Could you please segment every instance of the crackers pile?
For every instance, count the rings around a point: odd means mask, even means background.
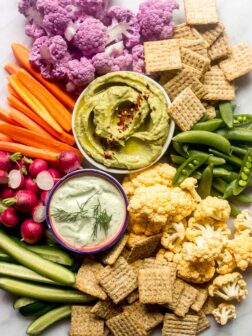
[[[177,277],[177,267],[175,263],[156,257],[160,245],[161,235],[156,235],[136,240],[130,240],[126,233],[117,244],[105,254],[99,256],[95,259],[86,258],[78,272],[75,287],[81,291],[92,295],[97,298],[97,302],[92,306],[73,306],[72,313],[71,327],[69,332],[69,336],[102,336],[106,335],[123,336],[148,336],[158,326],[162,327],[162,335],[187,336],[194,336],[207,329],[210,325],[205,313],[209,311],[208,305],[204,310],[208,297],[208,290],[191,285]]]
[[[147,74],[160,74],[160,81],[172,101],[172,105],[168,109],[168,113],[182,131],[188,131],[199,121],[205,116],[209,119],[216,117],[215,106],[221,101],[230,101],[235,99],[235,85],[233,81],[240,77],[245,75],[252,70],[252,49],[245,43],[241,43],[233,47],[231,45],[223,24],[219,22],[216,4],[216,0],[184,0],[186,22],[175,26],[173,38],[165,41],[145,42],[145,56],[146,70]]]

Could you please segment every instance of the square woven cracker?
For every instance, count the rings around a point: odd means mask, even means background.
[[[198,98],[195,94],[190,88],[186,88],[184,91],[179,94],[168,109],[168,113],[182,131],[187,131],[191,129],[203,116],[206,111],[204,107]]]
[[[169,309],[174,311],[176,308],[178,304],[180,298],[185,287],[185,282],[182,280],[177,278],[174,283],[174,286],[172,292],[172,302],[169,304],[165,305],[165,307]]]
[[[185,23],[181,23],[183,24],[176,25],[174,28],[173,39],[187,39],[191,40],[201,38],[201,37],[195,28],[193,28]]]
[[[153,255],[157,252],[158,249],[160,244],[161,236],[160,234],[152,236],[151,236],[141,240],[133,246],[133,247],[128,258],[128,262],[131,263],[139,259],[142,259],[147,258]]]
[[[206,96],[204,96],[204,100],[215,101],[223,100],[226,101],[234,100],[235,98],[235,88],[233,84],[227,81],[223,72],[218,66],[213,66],[210,71],[207,72],[204,77],[203,82],[208,92]]]
[[[207,58],[202,56],[196,52],[193,51],[187,48],[181,48],[181,56],[182,64],[190,67],[194,69],[198,72],[199,72],[200,76],[204,75],[204,74],[210,67],[210,60]]]
[[[140,269],[138,278],[139,292],[139,299],[142,304],[166,304],[172,302],[172,290],[174,282],[174,279],[171,278],[171,268],[164,266],[161,268],[156,268]]]
[[[217,39],[223,32],[224,30],[224,25],[220,23],[216,24],[218,25],[211,25],[203,26],[199,28],[197,28],[198,31],[202,37],[206,42],[207,47],[209,48]]]
[[[225,32],[223,32],[216,40],[211,46],[208,51],[210,58],[213,61],[226,58],[231,54],[232,50],[229,40]]]
[[[211,326],[210,322],[204,313],[201,312],[198,314],[199,318],[199,319],[197,327],[197,334],[198,334],[209,328]]]
[[[231,81],[240,77],[252,71],[252,50],[247,43],[241,43],[237,45],[232,49],[232,55],[228,59],[221,62],[220,66],[228,80]]]
[[[142,266],[144,262],[144,260],[140,259],[137,260],[130,264],[137,277],[138,277],[139,270]]]
[[[179,39],[177,40],[180,46],[181,47],[189,49],[199,54],[204,57],[208,58],[208,52],[205,41],[201,38],[199,39],[190,40],[188,39]]]
[[[201,310],[205,303],[208,297],[208,291],[206,289],[202,288],[197,288],[198,292],[194,303],[192,304],[191,309],[197,312],[199,312]]]
[[[122,311],[122,307],[113,303],[113,301],[109,298],[107,298],[107,299],[103,301],[99,301],[92,307],[91,312],[95,314],[97,316],[101,318],[106,320],[111,318],[121,313]]]
[[[127,312],[124,312],[112,318],[107,321],[106,324],[113,334],[113,335],[118,336],[146,336],[148,335],[146,331],[133,315]]]
[[[202,311],[205,315],[211,315],[213,311],[217,306],[213,298],[212,297],[208,297],[207,301],[206,302],[203,306]]]
[[[137,301],[139,300],[139,294],[138,290],[133,291],[130,295],[129,293],[129,295],[126,299],[128,304],[132,304]]]
[[[146,72],[149,74],[156,72],[162,71],[182,69],[182,66],[180,53],[179,46],[176,40],[162,40],[164,41],[145,42],[144,44],[145,60]]]
[[[196,335],[199,317],[195,315],[188,315],[184,318],[180,318],[173,314],[166,314],[164,320],[164,325],[162,331],[162,336],[194,336]]]
[[[116,261],[118,259],[127,243],[129,237],[128,235],[124,235],[115,246],[103,255],[101,259],[101,262],[108,265],[113,265]]]
[[[198,290],[186,283],[184,284],[184,288],[178,301],[175,311],[174,311],[177,316],[184,317],[188,312],[192,304],[194,303],[198,293]]]
[[[129,306],[124,306],[124,311],[129,312],[127,313],[132,314],[143,327],[146,331],[149,331],[157,326],[161,323],[163,322],[163,318],[164,318],[163,314],[161,314],[159,308],[156,306],[152,306],[144,305],[138,302],[135,302],[135,303]]]
[[[91,308],[93,307],[81,306],[72,306],[71,325],[69,333],[69,336],[103,336],[104,334],[104,321],[98,318],[92,313],[91,312]]]
[[[83,264],[78,271],[75,284],[74,287],[83,292],[98,298],[104,300],[106,299],[107,295],[100,285],[99,286],[99,282],[97,278],[97,272],[102,271],[100,270],[104,268],[103,267],[102,265],[95,261],[90,260],[86,263]]]
[[[188,87],[190,87],[199,99],[203,98],[207,93],[207,92],[204,86],[199,80],[199,79],[195,77],[191,71],[187,69],[183,69],[164,86],[164,88],[168,94],[170,99],[173,101],[182,91]]]
[[[215,0],[184,0],[185,12],[186,18],[186,22],[191,25],[200,25],[213,24],[217,24],[219,20],[218,19],[217,9],[216,2]]]
[[[137,278],[135,273],[132,268],[123,257],[119,257],[119,258],[113,266],[106,266],[101,275],[100,284],[104,289],[107,293],[109,297],[113,300],[113,302],[117,304],[127,297],[127,296],[137,288]]]
[[[164,85],[170,80],[181,70],[176,71],[178,70],[174,71],[170,71],[162,72],[160,78],[159,77],[159,82],[162,86]]]

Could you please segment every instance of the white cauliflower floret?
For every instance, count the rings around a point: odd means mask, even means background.
[[[161,248],[158,252],[156,256],[156,259],[159,260],[164,261],[164,260],[169,262],[173,262],[175,254],[174,253],[170,251],[166,251],[165,249]]]
[[[236,319],[236,309],[234,305],[225,303],[221,303],[217,308],[213,310],[212,314],[214,317],[217,323],[221,325],[226,325],[228,322],[229,321],[233,319]]]
[[[230,301],[235,300],[240,301],[246,298],[248,292],[246,283],[243,278],[241,274],[237,272],[217,276],[209,287],[209,295],[212,296],[218,297],[226,301]]]
[[[204,262],[213,261],[217,258],[221,251],[223,247],[223,238],[219,236],[213,235],[208,235],[206,236],[200,236],[196,238],[195,243],[189,242],[185,242],[183,245],[183,251],[185,255],[185,260],[192,262]]]
[[[243,210],[237,217],[234,221],[234,223],[233,224],[236,231],[235,230],[235,235],[246,234],[251,234],[252,232],[252,221],[251,214],[249,210]]]
[[[171,251],[175,253],[176,253],[180,252],[182,248],[182,244],[185,238],[185,227],[183,223],[181,222],[182,223],[177,223],[167,224],[164,230],[164,232],[162,236],[161,241],[162,246]]]
[[[217,273],[222,274],[227,274],[233,272],[236,267],[236,262],[234,257],[230,251],[229,250],[227,246],[225,246],[222,251],[218,256],[215,261],[216,261],[216,269]]]
[[[214,221],[225,222],[229,219],[231,211],[230,205],[229,205],[228,201],[214,197],[208,196],[207,198],[203,200],[199,203],[195,212],[194,215],[196,222],[201,223],[213,223]]]
[[[233,240],[230,240],[227,242],[227,246],[229,250],[233,255],[235,259],[238,268],[239,268],[243,271],[245,271],[248,267],[252,265],[252,237],[247,234],[240,234],[242,235],[235,236]]]
[[[199,195],[196,190],[197,186],[197,180],[195,178],[191,177],[189,177],[182,182],[179,187],[183,190],[184,190],[188,191],[197,202],[199,202],[201,201],[201,197]]]
[[[224,240],[229,238],[228,237],[232,234],[228,227],[226,223],[222,222],[212,222],[211,224],[207,223],[198,223],[193,217],[188,220],[188,226],[186,230],[186,238],[190,241],[195,242],[196,238],[200,236],[214,236],[223,238]]]
[[[172,180],[176,173],[176,169],[168,164],[166,163],[159,163],[143,171],[130,174],[124,179],[123,186],[126,193],[129,198],[133,196],[137,188],[145,186],[146,187],[157,185],[172,186]]]

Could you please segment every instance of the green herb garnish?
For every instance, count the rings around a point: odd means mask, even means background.
[[[93,229],[93,231],[92,236],[94,241],[97,237],[98,228],[102,229],[104,231],[105,235],[107,235],[110,223],[112,219],[112,215],[109,216],[106,210],[102,210],[101,205],[99,200],[98,198],[98,203],[94,208],[94,213],[93,211],[95,222]]]

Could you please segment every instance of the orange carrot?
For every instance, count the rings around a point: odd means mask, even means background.
[[[57,132],[35,113],[26,105],[22,102],[12,95],[8,94],[8,104],[13,108],[21,112],[38,124],[42,127],[55,138],[69,145],[73,145],[75,144],[75,140],[73,136],[63,131],[61,134]]]
[[[18,79],[16,75],[13,75],[9,77],[9,81],[12,86],[14,89],[21,97],[28,106],[35,112],[45,121],[53,128],[54,128],[57,132],[62,133],[62,129],[60,125],[56,122],[44,106],[38,101],[36,97],[33,96],[30,92]]]
[[[19,111],[15,109],[12,109],[10,112],[10,117],[15,121],[25,128],[38,133],[49,138],[53,139],[53,137],[41,127],[36,123],[28,117]]]
[[[23,100],[21,98],[13,88],[9,82],[8,85],[8,89],[9,93],[13,95],[18,99]]]
[[[28,146],[16,143],[15,143],[0,141],[0,150],[14,153],[18,152],[25,156],[33,158],[39,158],[48,161],[56,162],[57,161],[57,157],[58,155],[49,151]]]
[[[16,74],[16,73],[20,68],[17,64],[13,63],[7,63],[9,64],[5,65],[4,70],[5,68],[5,71],[12,75],[12,74]]]
[[[29,49],[22,45],[17,43],[13,43],[12,46],[13,53],[17,60],[20,64],[24,68],[30,73],[52,93],[67,107],[71,110],[73,110],[75,104],[75,100],[60,87],[57,83],[48,81],[49,80],[44,79],[40,73],[32,67],[29,61],[29,57],[30,53]]]
[[[40,102],[48,111],[64,130],[71,131],[72,127],[71,122],[72,117],[70,113],[63,104],[58,101],[46,88],[30,75],[27,71],[23,69],[19,69],[17,72],[17,77],[20,81]]]
[[[33,146],[37,148],[48,150],[52,152],[59,153],[62,151],[68,150],[72,150],[79,154],[79,151],[75,148],[63,143],[41,135],[33,131],[28,130],[20,127],[13,126],[3,122],[0,122],[0,126],[1,132],[12,138],[13,140],[26,145],[29,146]]]
[[[0,108],[0,119],[5,122],[9,123],[13,125],[19,125],[14,121],[12,120],[10,116],[10,112],[6,110],[1,107]]]
[[[2,133],[0,133],[0,141],[9,142],[13,142],[11,138],[8,136]]]

